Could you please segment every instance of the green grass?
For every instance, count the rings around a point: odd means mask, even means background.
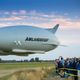
[[[45,68],[50,67],[55,67],[53,62],[18,62],[20,63],[16,62],[18,63],[0,63],[0,70],[7,70],[14,69],[18,69],[23,68],[21,69],[26,68],[42,68],[42,70],[45,66]],[[8,78],[12,75],[9,75],[5,76],[1,78],[0,79],[1,80],[8,80]]]
[[[5,69],[12,69],[25,68],[30,68],[43,67],[54,67],[54,66],[53,62],[23,62],[21,63],[0,63],[0,70]]]
[[[6,76],[2,78],[0,78],[0,80],[9,80],[7,79],[11,76],[9,75],[10,76]]]

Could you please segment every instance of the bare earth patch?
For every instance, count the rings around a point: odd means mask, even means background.
[[[47,68],[43,67],[45,68],[40,68],[26,69],[21,69],[23,70],[18,69],[17,72],[15,69],[16,72],[13,71],[15,70],[11,71],[15,73],[13,73],[0,79],[1,80],[74,80],[70,77],[65,79],[66,78],[62,78],[58,75],[55,75],[55,69],[50,67]],[[8,73],[9,73],[9,72],[8,71]],[[6,73],[5,72],[5,74],[6,74]]]

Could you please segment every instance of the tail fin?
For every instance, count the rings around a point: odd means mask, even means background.
[[[55,28],[46,29],[49,31],[53,33],[54,34],[55,34],[59,26],[59,24],[57,24],[53,27]]]

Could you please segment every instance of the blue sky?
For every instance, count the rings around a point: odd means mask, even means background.
[[[57,0],[12,0],[14,1],[10,0],[0,0],[0,10],[8,10],[6,11],[10,10],[8,11],[13,10],[28,10],[26,11],[35,10],[41,12],[49,13],[53,12],[57,13],[56,12],[60,14],[69,13],[71,15],[79,15],[80,13],[80,0],[59,0],[61,1]]]
[[[54,26],[55,24],[59,23],[60,25],[60,27],[57,32],[56,35],[59,39],[59,42],[60,40],[61,44],[68,45],[67,47],[62,47],[60,46],[55,50],[48,52],[46,54],[38,55],[40,54],[31,55],[28,57],[23,57],[11,56],[3,57],[1,56],[2,59],[29,59],[36,56],[38,57],[39,55],[40,59],[53,59],[57,58],[62,55],[66,58],[67,57],[80,57],[80,35],[79,37],[80,31],[80,0],[12,0],[14,1],[10,0],[0,0],[0,27],[8,26],[15,25],[13,24],[18,25],[22,24],[25,25],[30,25],[37,26],[43,28],[50,28]]]

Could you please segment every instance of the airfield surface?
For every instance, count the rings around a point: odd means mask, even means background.
[[[30,74],[32,76],[32,73],[34,74],[35,71],[37,74],[42,72],[42,74],[37,75],[39,76],[39,75],[42,76],[43,75],[44,76],[44,74],[47,75],[47,74],[45,74],[45,73],[48,73],[51,68],[54,68],[54,65],[53,62],[22,62],[22,63],[0,63],[0,80],[7,80],[7,78],[13,76],[15,73],[16,75],[18,74],[21,75],[23,73],[24,75],[27,74],[28,71],[28,74]],[[46,72],[46,70],[48,71]],[[32,72],[32,73],[29,72]],[[18,73],[21,73],[21,74]],[[24,73],[25,73],[25,74]],[[43,73],[44,73],[44,74]],[[5,79],[6,78],[6,79]],[[16,79],[17,80],[17,79]],[[25,79],[24,80],[25,80]]]
[[[55,70],[55,64],[54,66],[53,62],[23,62],[21,63],[0,63],[0,80],[73,80],[70,78],[68,79],[62,78],[58,75],[56,75]]]

